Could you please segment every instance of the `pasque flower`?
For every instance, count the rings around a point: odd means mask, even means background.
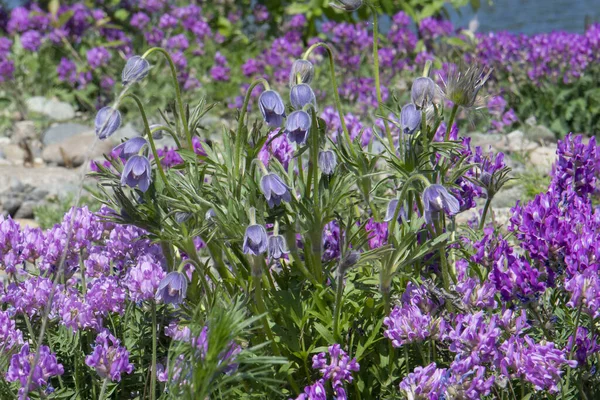
[[[181,304],[186,297],[188,284],[187,276],[181,272],[173,271],[161,280],[156,291],[155,299],[166,304]]]
[[[288,253],[286,246],[284,237],[280,235],[273,235],[268,238],[268,254],[271,259],[278,259],[283,257],[283,255]]]
[[[358,10],[363,4],[363,0],[335,0],[335,2],[332,2],[331,5],[332,7],[337,8],[344,11],[351,12]]]
[[[310,84],[314,77],[314,66],[310,61],[302,59],[298,59],[293,62],[290,75],[290,88],[300,84]]]
[[[299,110],[291,113],[286,120],[285,131],[290,141],[299,144],[304,144],[307,139],[311,125],[311,118],[309,114],[305,111]]]
[[[303,109],[306,105],[311,104],[316,110],[316,97],[311,87],[307,83],[304,83],[293,86],[290,92],[290,100],[292,105],[294,109],[299,110]]]
[[[267,234],[265,228],[261,225],[256,224],[252,225],[249,225],[246,230],[242,247],[244,254],[259,255],[267,251],[268,245],[268,241]]]
[[[134,83],[139,82],[148,75],[150,68],[150,64],[146,59],[139,56],[133,56],[128,59],[124,68],[122,72],[122,84],[125,86]]]
[[[424,191],[422,197],[424,208],[424,216],[427,223],[430,224],[436,219],[439,212],[444,212],[449,215],[453,215],[459,212],[460,208],[460,205],[458,201],[454,196],[450,194],[444,186],[438,184],[434,184],[427,187]]]
[[[290,202],[291,198],[290,187],[286,185],[282,179],[278,175],[274,173],[268,173],[262,177],[260,184],[261,189],[267,201],[270,208],[280,204],[281,201]]]
[[[430,78],[426,77],[418,77],[413,83],[411,87],[411,100],[418,110],[426,108],[433,103],[438,90],[437,86],[434,81]]]
[[[392,221],[393,218],[398,206],[399,200],[397,199],[393,199],[389,201],[384,220],[384,222],[388,222]],[[398,212],[397,218],[398,222],[400,222],[407,219],[407,215],[405,210],[403,206],[400,206],[400,210]]]
[[[111,154],[113,154],[115,157],[118,156],[127,160],[131,157],[135,155],[139,155],[140,151],[146,146],[148,146],[148,142],[145,138],[141,137],[135,137],[122,143],[114,148]]]
[[[111,107],[105,107],[99,110],[95,118],[95,132],[99,139],[103,140],[111,136],[120,127],[121,123],[121,115],[119,111]]]
[[[259,109],[262,114],[265,121],[270,127],[280,127],[283,123],[285,115],[285,106],[281,97],[278,93],[272,90],[265,90],[259,97]]]
[[[337,157],[335,153],[331,150],[326,150],[324,151],[320,151],[318,155],[318,165],[320,170],[326,175],[332,175],[336,167],[337,163]]]
[[[421,113],[413,103],[410,103],[402,107],[400,120],[403,134],[412,134],[416,131],[419,126],[421,122],[422,117]]]
[[[124,167],[121,177],[121,184],[129,186],[133,188],[138,187],[143,192],[147,191],[151,182],[151,168],[150,161],[145,156],[135,155],[128,159]]]
[[[466,108],[470,108],[474,106],[476,102],[478,93],[485,83],[491,74],[491,70],[486,71],[485,67],[476,64],[464,69],[455,65],[451,66],[443,83],[444,87],[444,96],[455,105]]]

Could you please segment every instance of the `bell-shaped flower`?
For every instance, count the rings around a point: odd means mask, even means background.
[[[314,66],[310,61],[302,59],[298,59],[293,62],[290,74],[290,78],[289,83],[291,88],[299,84],[310,84],[314,77]]]
[[[400,120],[403,133],[408,135],[412,134],[416,131],[419,126],[421,122],[421,113],[412,102],[402,107]]]
[[[272,90],[265,90],[259,97],[259,109],[265,121],[270,126],[276,128],[282,126],[285,115],[285,106],[281,97],[278,93]]]
[[[288,253],[284,237],[280,235],[274,235],[268,238],[268,254],[271,259],[278,259],[283,257],[283,255]]]
[[[430,224],[437,218],[438,214],[442,211],[449,215],[456,215],[460,210],[460,205],[458,200],[451,194],[448,191],[444,186],[438,184],[434,184],[427,187],[424,191],[422,197],[424,208],[424,216],[427,223]]]
[[[147,191],[151,182],[151,168],[150,161],[145,156],[135,155],[128,159],[124,167],[121,177],[121,184],[129,186],[133,188],[138,187],[143,192]]]
[[[391,222],[396,212],[399,203],[398,199],[392,199],[388,204],[385,217],[383,222]],[[401,206],[397,216],[397,221],[400,222],[404,220],[406,221],[407,217],[405,209]]]
[[[139,82],[148,75],[150,68],[150,64],[146,59],[139,56],[133,56],[128,59],[124,68],[122,72],[122,84],[125,86],[134,83]]]
[[[242,248],[244,254],[251,254],[256,256],[261,254],[267,251],[268,245],[268,240],[266,231],[263,226],[258,224],[249,225],[246,230],[243,243]]]
[[[111,136],[120,127],[121,123],[121,115],[119,111],[111,107],[105,107],[99,110],[95,118],[95,132],[99,139],[103,140]]]
[[[323,174],[328,175],[332,175],[336,167],[337,163],[337,157],[334,151],[330,150],[327,150],[319,152],[318,157],[318,165]]]
[[[290,100],[292,105],[294,109],[299,110],[303,109],[307,105],[311,103],[316,110],[316,97],[311,87],[307,84],[304,83],[293,86],[290,92]]]
[[[430,78],[426,77],[418,77],[413,83],[411,89],[411,100],[414,105],[419,109],[427,108],[428,106],[432,104],[438,90],[437,86],[434,81]]]
[[[167,304],[180,304],[185,299],[188,285],[187,277],[182,272],[173,271],[161,280],[157,289],[155,297],[157,301]]]
[[[260,185],[262,191],[268,203],[270,208],[280,204],[282,200],[287,202],[291,201],[291,196],[290,189],[278,175],[274,173],[270,173],[263,176],[261,180]]]
[[[128,160],[131,156],[138,155],[143,148],[149,144],[146,139],[142,137],[135,137],[122,143],[114,148],[112,153],[126,160]]]
[[[290,114],[286,121],[285,132],[289,140],[298,144],[303,144],[306,142],[310,128],[312,123],[310,115],[307,112],[299,110],[301,111],[295,111]]]

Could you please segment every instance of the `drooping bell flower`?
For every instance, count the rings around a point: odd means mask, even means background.
[[[251,254],[256,256],[261,254],[267,251],[268,245],[268,240],[266,231],[263,226],[258,224],[249,225],[246,230],[243,243],[242,248],[244,254]]]
[[[121,123],[121,115],[119,111],[111,107],[105,107],[99,110],[95,118],[95,132],[99,139],[103,140],[111,136],[120,127]]]
[[[342,11],[353,12],[359,9],[363,4],[363,0],[336,0],[336,2],[332,3],[331,4],[332,7],[342,10]]]
[[[122,72],[122,84],[125,86],[134,83],[139,82],[148,75],[150,68],[150,64],[146,59],[139,56],[133,56],[128,59],[124,68]]]
[[[263,176],[261,180],[260,185],[262,191],[268,203],[270,208],[280,204],[282,200],[283,201],[290,202],[291,198],[290,188],[285,183],[276,173],[270,173]]]
[[[331,150],[327,150],[323,151],[320,151],[318,155],[318,165],[323,174],[328,175],[332,175],[336,167],[337,163],[337,157],[335,153]]]
[[[437,184],[433,184],[426,188],[423,193],[422,198],[424,205],[424,216],[427,223],[430,224],[437,219],[439,212],[444,212],[449,215],[456,215],[460,210],[460,205],[458,200],[452,195],[448,191],[444,186]]]
[[[301,110],[299,111],[295,111],[290,114],[286,121],[285,132],[289,140],[296,143],[300,145],[305,143],[307,139],[310,128],[312,123],[310,115],[306,112]]]
[[[288,253],[284,237],[280,235],[274,235],[268,238],[268,252],[269,258],[274,259],[278,259],[283,257],[283,255]]]
[[[272,90],[265,90],[259,97],[259,109],[266,123],[270,126],[276,128],[282,126],[285,115],[285,106],[281,97],[278,93]]]
[[[432,104],[436,94],[437,90],[437,86],[434,81],[430,78],[426,77],[418,77],[413,83],[411,89],[411,101],[418,109],[422,109],[427,107]]]
[[[150,161],[145,156],[135,155],[128,159],[124,167],[121,177],[121,184],[129,186],[133,188],[138,187],[143,192],[147,191],[151,182],[151,168]]]
[[[400,120],[403,133],[409,135],[414,133],[419,126],[421,122],[421,114],[413,103],[409,103],[402,108],[401,112],[401,116]]]
[[[398,206],[398,199],[392,199],[388,204],[385,217],[383,222],[388,222],[392,221],[393,218],[395,213]],[[405,222],[407,219],[407,215],[405,210],[403,206],[401,206],[399,211],[398,212],[397,221],[400,222],[404,220]]]
[[[298,85],[293,86],[290,92],[290,100],[292,105],[294,109],[299,110],[303,109],[307,105],[311,103],[316,110],[316,97],[311,87],[307,84],[303,83]]]
[[[123,159],[128,160],[131,156],[138,155],[143,148],[148,145],[147,140],[141,137],[135,137],[123,143],[122,143],[114,148],[112,154],[116,154]]]
[[[302,59],[296,59],[292,65],[289,83],[291,88],[299,84],[310,84],[314,77],[314,66],[310,61]]]
[[[180,304],[186,297],[188,284],[187,277],[182,272],[174,271],[168,274],[161,281],[157,289],[155,297],[157,301],[167,304]]]

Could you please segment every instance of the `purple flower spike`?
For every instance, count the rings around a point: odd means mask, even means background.
[[[125,86],[134,83],[139,82],[148,75],[150,68],[149,62],[145,59],[139,56],[133,56],[128,59],[124,68],[122,72],[122,84]]]
[[[285,115],[285,107],[281,96],[276,92],[272,90],[266,90],[259,96],[259,109],[265,121],[270,126],[276,128],[282,126]]]
[[[121,123],[121,115],[119,111],[111,107],[103,107],[97,114],[95,118],[95,132],[99,139],[103,140],[111,136],[120,127]]]
[[[172,271],[164,278],[163,278],[158,286],[155,297],[157,301],[167,304],[180,304],[186,297],[188,282],[186,277],[182,272]]]
[[[300,394],[295,400],[327,400],[327,394],[325,388],[323,384],[323,380],[319,380],[312,385],[304,387],[304,393]]]
[[[288,253],[286,246],[284,237],[280,235],[274,235],[268,238],[268,254],[271,259],[278,259],[283,257],[283,255]]]
[[[402,132],[409,135],[414,133],[419,126],[421,122],[421,114],[413,103],[409,103],[402,108],[401,113],[401,122]]]
[[[307,105],[311,103],[316,110],[316,97],[311,87],[307,84],[303,83],[295,86],[291,89],[290,93],[290,97],[291,103],[294,108],[298,110],[303,109]]]
[[[127,163],[125,165],[121,178],[121,184],[129,186],[133,188],[138,187],[142,192],[146,192],[150,185],[151,181],[151,168],[149,160],[143,156],[135,155],[128,159]]]
[[[328,347],[328,354],[324,353],[320,353],[313,356],[313,363],[312,367],[315,369],[319,369],[325,380],[331,380],[332,386],[334,389],[339,387],[343,388],[345,382],[351,383],[353,380],[352,371],[359,371],[360,367],[355,358],[351,359],[344,350],[343,351],[338,343]]]
[[[332,175],[336,167],[337,163],[337,158],[335,152],[330,150],[326,150],[328,151],[323,151],[319,152],[318,157],[318,165],[320,170],[326,175]]]
[[[247,227],[244,238],[243,247],[242,247],[244,254],[251,254],[256,256],[261,254],[267,251],[268,246],[268,242],[266,230],[262,225],[255,224]]]
[[[438,369],[435,363],[432,363],[425,367],[416,367],[412,373],[408,374],[400,384],[400,390],[410,399],[427,399],[436,400],[444,398],[447,385],[447,373],[446,369]]]
[[[295,111],[291,113],[286,122],[285,131],[287,135],[289,140],[298,144],[303,144],[306,142],[311,125],[311,117],[307,112],[303,111]]]
[[[419,109],[423,109],[432,104],[436,94],[436,90],[437,86],[433,80],[427,77],[418,77],[413,83],[411,89],[411,99],[413,104]]]
[[[460,210],[460,205],[458,201],[454,196],[450,194],[444,186],[437,184],[432,184],[424,190],[422,199],[425,207],[424,213],[425,219],[428,224],[432,223],[439,212],[444,211],[446,214],[451,215],[457,214]]]
[[[120,346],[120,341],[111,334],[107,329],[96,336],[95,346],[92,354],[88,355],[85,361],[88,366],[95,369],[98,374],[101,378],[108,378],[114,382],[120,382],[122,373],[132,374],[133,366],[129,361],[129,353],[125,347]]]
[[[8,370],[6,374],[6,380],[9,382],[19,381],[20,385],[19,394],[25,396],[24,389],[27,385],[30,374],[32,374],[32,379],[29,388],[29,393],[49,385],[49,381],[51,377],[61,375],[65,372],[62,364],[58,363],[56,355],[51,352],[48,346],[40,345],[39,352],[39,360],[32,373],[31,368],[32,361],[36,354],[31,352],[28,342],[21,347],[20,352],[12,356]]]
[[[270,208],[280,204],[282,200],[290,203],[291,199],[290,189],[279,176],[273,173],[269,173],[262,178],[260,183],[261,189],[268,203]]]

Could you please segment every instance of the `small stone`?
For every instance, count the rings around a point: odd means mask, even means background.
[[[25,186],[20,179],[16,178],[17,177],[12,177],[10,183],[10,187],[9,189],[11,192],[20,193],[25,191]]]
[[[96,140],[95,133],[90,131],[67,139],[60,143],[56,143],[46,146],[42,152],[42,156],[45,162],[60,166],[77,167],[84,163],[84,159],[88,154],[88,150]],[[100,157],[104,154],[109,154],[113,147],[110,141],[99,141],[95,146],[92,153],[89,154],[90,160],[95,158]]]
[[[36,201],[40,201],[44,200],[49,193],[47,190],[40,188],[35,188],[26,196],[26,200]]]
[[[21,148],[17,144],[10,144],[0,145],[0,149],[4,154],[6,160],[15,165],[23,165],[26,156],[26,152]]]
[[[37,138],[37,134],[34,122],[32,121],[19,121],[14,124],[13,133],[11,138],[13,143],[19,143],[23,141],[35,139]]]
[[[36,202],[30,201],[24,201],[18,209],[14,215],[14,218],[19,219],[30,219],[34,217],[34,210],[37,205]]]
[[[21,206],[23,202],[22,198],[19,197],[12,194],[7,198],[5,198],[2,202],[2,209],[9,215],[13,216]]]
[[[46,104],[48,101],[45,97],[41,96],[36,96],[30,98],[26,100],[26,104],[29,112],[33,112],[41,114],[44,114],[44,109],[45,111]]]
[[[529,160],[531,164],[537,168],[542,171],[549,171],[556,160],[557,157],[556,152],[557,151],[556,146],[543,146],[537,148],[533,150],[529,154]]]
[[[81,124],[75,123],[63,123],[52,126],[44,132],[42,141],[45,146],[56,143],[60,143],[69,138],[92,130],[92,128]]]
[[[535,116],[534,115],[530,115],[525,121],[525,124],[530,126],[534,126],[537,125],[537,120]]]
[[[541,125],[535,125],[530,127],[526,130],[527,136],[530,140],[539,142],[544,143],[544,142],[551,143],[556,143],[557,139],[556,135],[550,129],[545,126]]]
[[[50,99],[46,104],[44,108],[44,114],[45,114],[52,119],[58,121],[63,121],[73,119],[75,116],[75,111],[73,107],[68,103],[60,101],[54,99]]]

